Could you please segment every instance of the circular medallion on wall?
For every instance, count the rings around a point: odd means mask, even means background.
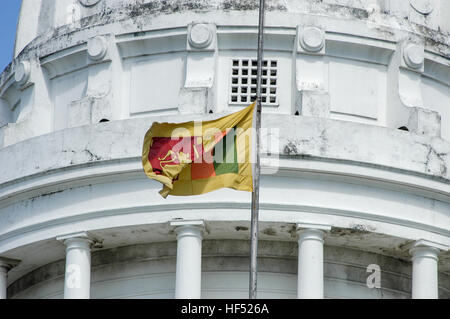
[[[424,60],[424,52],[423,47],[420,46],[415,44],[410,44],[405,47],[404,52],[404,59],[408,67],[415,69],[418,69],[422,67]]]
[[[322,32],[319,28],[315,27],[307,27],[305,28],[304,28],[301,34],[299,39],[301,47],[306,51],[313,52],[317,52],[321,50],[323,48],[324,44],[324,37]]]
[[[89,39],[87,43],[87,51],[89,56],[92,60],[97,61],[102,60],[105,56],[107,52],[107,43],[106,39],[102,36],[96,36],[96,37]]]
[[[421,14],[426,15],[430,14],[433,10],[434,8],[431,0],[410,0],[410,3],[411,7]]]
[[[15,81],[20,85],[24,85],[28,80],[30,78],[31,68],[30,62],[26,61],[22,61],[17,65],[15,73]]]
[[[190,32],[188,39],[190,44],[194,47],[197,48],[204,48],[208,46],[211,42],[213,37],[212,33],[209,27],[205,24],[196,24],[191,27]]]
[[[95,5],[99,2],[101,1],[99,0],[79,0],[79,1],[83,6],[90,7]]]

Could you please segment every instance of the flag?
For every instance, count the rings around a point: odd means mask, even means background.
[[[146,133],[143,144],[142,161],[143,167],[147,176],[162,183],[164,188],[159,193],[165,198],[169,195],[181,196],[198,195],[222,188],[231,188],[243,191],[253,192],[252,161],[252,133],[255,104],[254,103],[242,110],[215,120],[202,122],[166,123],[155,122]]]

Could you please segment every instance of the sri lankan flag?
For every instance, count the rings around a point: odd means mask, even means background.
[[[155,122],[146,133],[143,145],[142,161],[144,170],[147,176],[162,183],[164,188],[159,192],[165,199],[168,195],[185,196],[203,194],[221,188],[231,188],[243,191],[253,191],[253,184],[251,160],[252,156],[252,139],[253,117],[255,109],[255,102],[245,109],[221,118],[212,121],[175,123],[161,123]]]

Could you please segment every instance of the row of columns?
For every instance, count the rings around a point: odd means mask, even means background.
[[[323,258],[323,235],[332,228],[324,225],[298,224],[297,229],[299,234],[298,257],[298,284],[297,295],[299,299],[320,299],[324,297]],[[448,249],[446,246],[425,240],[418,240],[405,247],[409,252],[412,257],[412,299],[438,299],[438,256],[440,252]]]
[[[204,227],[204,222],[200,220],[191,221],[175,220],[170,223],[177,236],[177,248],[175,298],[180,299],[199,299],[201,295],[201,277],[202,243]],[[320,299],[324,297],[324,277],[323,273],[324,263],[323,254],[324,234],[332,228],[326,225],[308,224],[297,224],[297,231],[299,236],[298,243],[298,274],[297,297],[301,299]],[[95,240],[91,235],[85,232],[80,232],[56,238],[66,245],[66,267],[64,289],[64,299],[90,299],[91,259],[91,247]],[[407,247],[412,257],[412,299],[438,299],[438,255],[440,251],[447,248],[444,246],[424,240],[418,240]],[[0,299],[6,299],[7,277],[7,272],[17,265],[18,261],[0,257]]]

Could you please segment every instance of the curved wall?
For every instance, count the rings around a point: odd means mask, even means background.
[[[175,283],[175,266],[176,244],[172,242],[121,247],[110,250],[103,250],[93,254],[92,298],[173,298]],[[337,247],[327,246],[324,251],[325,265],[325,298],[409,298],[411,289],[411,268],[409,263],[371,253]],[[248,266],[248,252],[249,242],[237,240],[221,240],[203,242],[202,279],[202,298],[247,298]],[[296,298],[296,278],[297,264],[296,243],[262,241],[260,247],[259,297],[264,298]],[[62,298],[64,260],[40,268],[18,280],[10,288],[10,298]],[[366,285],[366,264],[378,263],[383,270],[381,277],[383,289],[369,289]],[[440,298],[447,298],[450,293],[448,289],[440,288]],[[441,285],[445,286],[450,278],[441,277]]]
[[[132,1],[120,2],[104,0],[86,8],[77,0],[36,2],[24,1],[18,31],[18,42],[26,43],[9,68],[2,73],[0,84],[0,96],[11,109],[9,124],[3,127],[0,145],[7,146],[28,138],[66,128],[97,123],[101,120],[121,120],[126,118],[170,114],[198,114],[231,112],[249,103],[252,94],[244,94],[245,100],[241,98],[240,83],[235,97],[233,89],[232,61],[253,58],[256,48],[256,8],[254,2],[228,1]],[[265,49],[265,57],[276,63],[268,72],[275,71],[273,103],[269,95],[264,112],[324,117],[392,128],[407,127],[412,132],[450,139],[448,106],[450,77],[448,31],[445,16],[449,14],[445,1],[405,1],[400,4],[395,1],[298,1],[273,1],[268,5]],[[203,47],[189,40],[200,21],[210,31],[210,43]],[[73,6],[79,7],[76,21],[67,20]],[[434,10],[422,14],[420,8],[429,6]]]
[[[174,234],[168,223],[174,218],[203,219],[207,226],[204,244],[206,252],[222,247],[213,240],[248,240],[250,194],[225,189],[193,198],[172,197],[162,201],[157,192],[161,186],[143,175],[140,161],[142,142],[146,130],[156,121],[209,120],[238,110],[249,103],[253,93],[252,76],[257,34],[257,1],[197,1],[177,0],[167,1],[101,0],[89,7],[77,0],[24,0],[19,21],[14,62],[0,75],[0,256],[22,260],[8,275],[10,297],[61,297],[64,247],[56,238],[75,231],[89,231],[102,242],[94,248],[93,297],[133,297],[172,297],[174,285]],[[446,0],[363,0],[286,1],[276,0],[268,2],[265,37],[266,81],[262,124],[265,129],[262,159],[261,200],[261,239],[270,243],[261,262],[267,268],[262,277],[263,287],[278,287],[262,294],[267,297],[295,297],[296,255],[296,223],[326,224],[332,228],[326,236],[325,294],[331,298],[364,297],[410,297],[410,257],[407,245],[424,239],[439,246],[440,296],[448,299],[450,264],[450,77],[449,6]],[[242,256],[210,255],[204,255],[203,297],[245,296],[246,266]],[[382,290],[366,291],[364,267],[373,262],[381,265],[387,279]],[[150,257],[161,241],[168,258]],[[119,252],[130,258],[117,261],[111,256]],[[233,280],[225,287],[224,273]],[[286,253],[270,257],[279,248]]]

